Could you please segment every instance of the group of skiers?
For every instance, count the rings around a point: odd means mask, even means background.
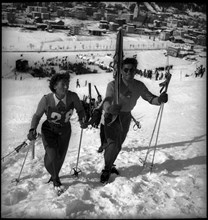
[[[100,177],[100,183],[106,183],[109,179],[111,174],[114,173],[119,174],[119,172],[115,166],[115,162],[124,142],[128,132],[131,120],[131,112],[136,104],[137,100],[141,97],[152,105],[160,105],[168,101],[168,96],[166,92],[161,93],[159,97],[150,92],[143,82],[134,79],[137,67],[137,60],[134,58],[127,58],[123,60],[121,67],[121,78],[119,96],[119,103],[115,102],[116,87],[115,86],[115,79],[108,83],[105,96],[103,100],[99,97],[100,101],[99,105],[95,107],[89,116],[77,94],[69,89],[70,75],[68,74],[55,74],[50,78],[49,86],[51,93],[44,95],[39,102],[37,109],[32,118],[28,136],[28,140],[35,140],[37,135],[36,130],[40,120],[45,112],[46,118],[41,127],[42,139],[45,150],[44,163],[46,169],[50,175],[49,183],[52,180],[55,190],[62,190],[63,186],[60,180],[59,173],[64,162],[71,135],[71,128],[70,117],[72,116],[74,109],[76,110],[81,129],[85,129],[90,125],[98,127],[100,123],[101,147],[97,150],[100,152],[104,151],[104,160],[105,164]]]
[[[205,67],[202,66],[204,65],[200,65],[197,69],[196,67],[195,73],[195,77],[201,77],[202,78],[205,72]]]

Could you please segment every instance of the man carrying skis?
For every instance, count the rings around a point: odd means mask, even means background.
[[[101,175],[100,180],[103,183],[107,182],[112,172],[113,173],[119,173],[115,167],[114,163],[121,149],[123,143],[128,133],[131,120],[131,112],[140,96],[149,103],[153,105],[161,105],[161,103],[166,103],[168,100],[168,96],[166,93],[162,93],[159,97],[151,93],[147,88],[143,82],[134,79],[136,72],[138,61],[134,58],[127,58],[122,62],[121,69],[121,78],[119,96],[119,103],[115,105],[115,80],[108,83],[106,91],[106,96],[103,104],[103,108],[105,113],[104,118],[105,116],[105,134],[107,141],[107,147],[105,148],[104,157],[105,166],[103,170]],[[112,118],[116,115],[118,116],[116,120],[112,123]]]
[[[55,189],[58,192],[62,190],[62,185],[60,181],[59,174],[61,168],[64,162],[71,134],[71,129],[70,118],[73,114],[73,110],[76,109],[79,119],[80,124],[82,128],[86,128],[83,123],[85,118],[85,112],[78,96],[75,92],[68,90],[70,78],[69,74],[54,74],[50,80],[49,87],[52,92],[42,97],[38,105],[35,113],[32,118],[31,125],[28,135],[28,140],[34,140],[36,137],[36,130],[40,120],[44,113],[46,114],[47,118],[43,123],[41,128],[42,138],[43,143],[45,150],[44,164],[46,169],[51,176],[48,182],[52,181]]]

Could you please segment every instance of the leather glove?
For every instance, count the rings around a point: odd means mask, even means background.
[[[30,128],[28,135],[27,136],[28,140],[30,140],[31,141],[36,139],[37,134],[36,129],[32,128],[31,130]]]
[[[86,129],[88,126],[88,124],[85,120],[85,118],[83,118],[78,122],[80,123],[80,127],[83,129]]]
[[[168,100],[168,94],[165,92],[163,92],[163,94],[162,92],[158,98],[159,103],[161,104],[162,103],[166,103]]]
[[[88,123],[82,122],[80,122],[80,126],[82,129],[86,129],[88,127]]]
[[[90,124],[94,127],[97,128],[101,120],[102,113],[103,112],[97,109],[95,109],[89,122],[87,123]]]
[[[119,104],[114,104],[112,105],[107,108],[107,112],[114,115],[118,115],[119,114],[121,109],[121,105]]]

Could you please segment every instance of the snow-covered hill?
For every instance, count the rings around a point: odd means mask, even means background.
[[[133,121],[130,130],[115,164],[120,172],[120,176],[112,175],[109,184],[102,186],[99,181],[100,175],[104,164],[103,155],[96,152],[100,145],[99,134],[99,129],[91,128],[84,130],[78,167],[82,170],[78,179],[72,176],[71,169],[76,166],[81,130],[77,121],[77,116],[75,111],[71,118],[72,134],[67,155],[60,174],[61,180],[66,188],[65,193],[58,197],[54,194],[52,184],[46,184],[49,177],[43,165],[44,151],[41,137],[35,142],[35,158],[31,160],[31,148],[25,163],[19,184],[11,181],[18,178],[28,147],[23,148],[19,153],[15,152],[1,162],[1,218],[21,218],[74,219],[78,218],[85,219],[113,218],[117,219],[130,218],[207,218],[206,176],[207,172],[206,163],[206,72],[203,78],[195,78],[193,73],[200,64],[206,67],[206,57],[200,57],[200,48],[196,55],[198,62],[192,62],[182,59],[171,57],[167,60],[162,50],[136,51],[123,51],[126,57],[136,55],[139,63],[139,69],[152,69],[169,64],[173,65],[171,82],[168,89],[169,101],[165,104],[154,163],[154,168],[151,174],[148,168],[142,172],[142,164],[148,149],[151,136],[159,108],[139,99],[132,113],[135,118],[141,122],[141,130],[133,131]],[[1,157],[5,156],[25,140],[30,124],[31,119],[42,96],[50,92],[47,78],[43,79],[33,78],[28,74],[22,74],[24,80],[15,80],[12,76],[16,61],[20,56],[20,52],[2,53],[2,82],[2,128]],[[113,79],[112,73],[102,72],[98,74],[72,75],[69,88],[77,93],[81,99],[88,94],[88,87],[84,85],[86,80],[92,84],[92,98],[98,97],[93,85],[96,85],[100,93],[104,98],[107,83]],[[40,41],[45,39],[38,36],[39,32],[24,35],[23,40],[19,32],[15,30],[14,32],[3,32],[4,46],[12,49],[14,45],[19,49],[37,41],[39,47]],[[23,57],[31,64],[44,58],[59,56],[59,58],[68,55],[71,62],[76,62],[76,53],[52,51],[48,53],[23,53]],[[152,93],[159,95],[159,84],[161,80],[157,81],[137,76],[135,77],[144,82]],[[97,51],[94,56],[104,61],[107,52]],[[50,36],[50,40],[58,39],[62,34],[54,33]],[[151,149],[147,162],[149,167],[153,153]],[[76,81],[78,77],[82,88],[76,88]],[[43,116],[38,128],[38,133],[45,118]],[[56,40],[57,46],[65,42]],[[128,42],[133,45],[133,36]],[[87,53],[82,53],[89,57],[92,52]],[[155,146],[154,138],[151,147]],[[107,45],[111,42],[106,40]]]
[[[80,134],[81,130],[78,124],[76,112],[72,117],[71,122],[73,131],[65,161],[60,175],[66,190],[59,198],[53,193],[52,184],[46,184],[49,177],[43,165],[44,151],[41,138],[35,142],[35,159],[31,160],[31,149],[21,175],[21,179],[18,185],[11,181],[18,177],[28,147],[23,148],[19,153],[15,153],[2,162],[1,217],[6,218],[79,218],[83,219],[90,218],[94,219],[105,218],[196,218],[207,217],[206,178],[206,85],[205,78],[184,77],[181,79],[174,74],[168,88],[169,102],[165,104],[152,174],[148,168],[141,173],[142,165],[140,159],[144,160],[147,150],[159,107],[150,105],[141,98],[132,113],[135,118],[140,120],[142,126],[141,130],[133,131],[133,121],[128,135],[116,162],[116,166],[120,171],[120,176],[112,175],[109,184],[102,186],[99,182],[100,174],[104,164],[103,155],[96,152],[100,145],[99,130],[94,128],[84,130],[78,167],[83,170],[77,179],[69,173],[76,164]],[[21,81],[10,79],[2,79],[2,157],[10,152],[24,140],[28,131],[32,115],[36,109],[39,99],[49,91],[47,79],[27,78]],[[104,96],[107,83],[113,78],[111,73],[73,76],[70,85],[70,89],[78,93],[81,98],[88,93],[88,88],[84,86],[86,80],[99,89],[100,93]],[[159,81],[137,77],[137,79],[142,80],[154,94],[159,95]],[[81,88],[75,88],[76,78],[80,80]],[[147,161],[149,166],[153,155],[151,150]],[[92,88],[92,96],[96,98],[96,92]],[[40,132],[40,127],[45,118],[43,118],[37,131]],[[153,140],[152,147],[155,145]]]

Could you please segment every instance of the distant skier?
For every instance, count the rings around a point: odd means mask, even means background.
[[[79,78],[78,80],[77,78],[76,84],[76,88],[79,87],[80,88]]]
[[[79,119],[80,125],[82,128],[86,128],[83,122],[85,118],[85,114],[84,109],[79,99],[78,95],[74,92],[68,90],[69,86],[69,74],[54,74],[50,80],[49,87],[52,92],[42,97],[39,103],[36,111],[32,118],[30,129],[28,135],[28,140],[34,140],[37,134],[36,130],[40,120],[45,112],[47,119],[43,123],[41,128],[42,138],[43,143],[45,150],[44,163],[46,170],[50,173],[51,177],[48,182],[52,181],[54,186],[55,190],[59,191],[63,190],[61,182],[59,177],[59,173],[63,164],[66,155],[71,134],[71,127],[70,118],[75,108],[77,112]]]

